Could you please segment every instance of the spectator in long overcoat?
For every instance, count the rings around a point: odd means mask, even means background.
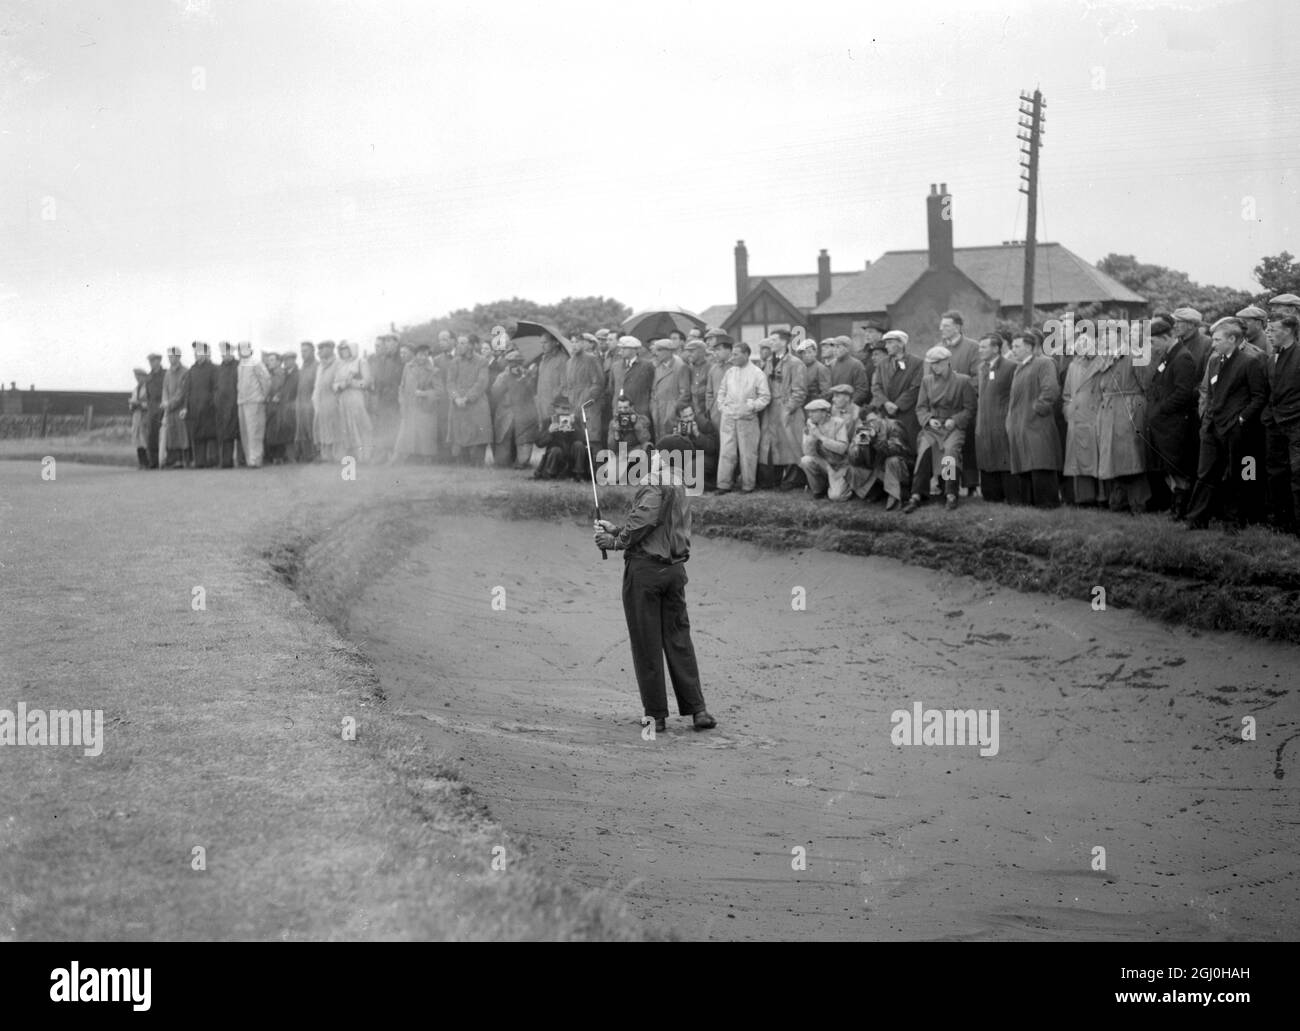
[[[147,357],[149,364],[149,371],[146,381],[146,391],[148,403],[148,437],[149,469],[159,469],[159,451],[160,435],[163,418],[162,399],[164,372],[162,368],[162,355],[151,352]]]
[[[601,360],[588,350],[591,343],[584,335],[573,339],[573,351],[566,363],[562,391],[568,398],[581,423],[586,402],[595,401],[585,411],[587,430],[594,445],[598,447],[602,438],[602,416],[605,388],[605,375]]]
[[[1146,463],[1153,490],[1160,483],[1170,495],[1170,517],[1179,522],[1184,518],[1195,475],[1199,450],[1197,396],[1197,359],[1184,340],[1172,337],[1169,322],[1155,318],[1152,322],[1152,375],[1147,389],[1146,436]]]
[[[909,339],[907,332],[896,330],[885,333],[881,339],[888,358],[874,369],[871,406],[884,416],[898,421],[907,435],[909,446],[915,448],[920,425],[915,412],[924,371],[924,361],[907,350]]]
[[[1144,435],[1147,405],[1144,388],[1149,381],[1149,367],[1135,367],[1131,354],[1112,354],[1104,360],[1104,368],[1099,380],[1101,396],[1097,424],[1098,454],[1098,477],[1110,511],[1144,512],[1151,497],[1151,491],[1146,476]]]
[[[399,427],[389,464],[414,457],[427,462],[437,455],[437,424],[438,402],[443,392],[441,379],[433,364],[431,348],[426,344],[419,345],[405,362],[399,388]],[[406,358],[407,347],[403,345],[399,350],[399,357]]]
[[[1067,427],[1062,472],[1062,476],[1071,483],[1073,503],[1080,506],[1095,506],[1102,497],[1098,475],[1099,451],[1097,433],[1098,414],[1101,402],[1100,379],[1106,359],[1096,353],[1088,336],[1088,353],[1076,353],[1066,370],[1062,392],[1063,410]]]
[[[503,466],[513,463],[516,468],[528,468],[538,431],[536,396],[536,370],[526,370],[522,353],[512,349],[505,356],[506,370],[498,375],[491,388],[494,435],[494,460],[496,465]]]
[[[303,342],[300,346],[300,352],[302,357],[296,401],[294,455],[296,462],[311,462],[315,457],[315,446],[312,434],[314,421],[313,397],[318,366],[313,342]]]
[[[160,446],[166,456],[162,468],[183,468],[189,465],[189,442],[186,424],[181,413],[184,409],[187,389],[186,383],[188,371],[181,363],[181,348],[173,346],[166,349],[170,366],[164,375],[161,401],[163,414]]]
[[[1060,388],[1056,363],[1042,352],[1043,336],[1034,329],[1019,331],[1011,340],[1012,357],[1016,364],[1010,392],[1006,422],[1011,473],[1020,478],[1020,503],[1040,507],[1053,507],[1059,504],[1059,473],[1062,461],[1061,443],[1055,415]]]
[[[135,368],[133,372],[136,382],[129,396],[129,409],[131,413],[131,426],[132,446],[136,449],[138,468],[142,470],[149,470],[149,448],[148,444],[149,428],[147,385],[148,372],[142,368]]]
[[[1270,518],[1276,528],[1285,532],[1296,532],[1300,518],[1300,342],[1300,320],[1294,315],[1276,311],[1270,315],[1268,329],[1270,357],[1266,368],[1269,385],[1269,399],[1263,417],[1266,434],[1266,468],[1268,473]]]
[[[476,344],[472,334],[458,337],[456,356],[446,368],[446,390],[450,399],[448,440],[450,445],[452,458],[467,464],[484,464],[485,449],[492,442],[492,425],[489,397],[488,371],[489,359],[476,353]]]
[[[999,333],[989,333],[979,340],[980,363],[977,372],[977,410],[975,428],[975,449],[980,478],[980,495],[989,502],[1019,503],[1019,480],[1011,474],[1006,421],[1011,386],[1016,364],[1002,353],[1006,342]]]
[[[265,438],[267,401],[271,390],[272,376],[264,360],[254,359],[252,344],[246,341],[239,344],[240,360],[238,370],[238,401],[241,445],[249,468],[258,468],[263,465],[265,454]]]
[[[209,344],[195,341],[192,345],[195,353],[194,362],[186,378],[184,407],[186,428],[196,468],[216,467],[218,463],[216,396],[219,378],[218,367],[211,362]]]
[[[668,434],[676,418],[677,403],[690,398],[690,373],[682,359],[675,353],[673,344],[667,339],[655,341],[651,346],[654,357],[650,404],[650,416],[653,434],[656,440]]]
[[[237,460],[243,465],[242,448],[237,456],[237,447],[239,440],[238,379],[239,359],[232,344],[226,340],[219,344],[222,362],[218,369],[218,377],[216,399],[217,443],[221,468],[234,468]]]
[[[340,414],[338,395],[333,389],[335,373],[338,365],[334,342],[327,340],[318,345],[318,367],[312,396],[313,408],[313,423],[312,436],[319,458],[324,461],[333,461],[338,457],[337,448],[341,439],[339,422]]]
[[[550,424],[555,396],[563,393],[565,372],[567,367],[568,356],[560,342],[548,334],[545,339],[542,354],[537,364],[536,391],[535,399],[539,429],[543,429]]]
[[[281,372],[268,405],[267,458],[278,464],[294,460],[294,444],[296,435],[297,395],[301,388],[300,372],[297,366],[297,354],[291,350],[280,355]]]
[[[804,455],[803,445],[805,418],[804,406],[808,400],[804,364],[789,352],[790,333],[779,329],[771,339],[772,354],[768,374],[771,401],[760,416],[760,433],[758,459],[760,468],[767,466],[766,474],[771,484],[784,491],[798,489],[808,482],[800,463]]]

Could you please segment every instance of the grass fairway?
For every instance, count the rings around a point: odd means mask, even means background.
[[[343,584],[392,558],[394,544],[372,526],[345,532],[361,496],[326,469],[160,475],[59,463],[57,480],[44,482],[35,463],[0,463],[1,565],[0,708],[102,709],[105,741],[98,757],[73,747],[0,747],[5,804],[0,826],[0,938],[15,940],[366,939],[624,939],[641,937],[639,928],[607,892],[577,892],[500,828],[457,778],[451,765],[383,714],[382,693],[367,661],[275,578],[264,557],[272,541],[292,541],[319,526],[343,527],[346,546],[330,544],[328,564]],[[356,740],[343,739],[343,720],[356,720]],[[194,608],[194,587],[203,587],[203,608]]]

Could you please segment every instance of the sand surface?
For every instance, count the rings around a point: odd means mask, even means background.
[[[356,601],[347,630],[375,662],[393,708],[432,737],[504,824],[579,883],[619,888],[635,912],[690,939],[1293,939],[1300,924],[1297,828],[1300,716],[1296,648],[1170,629],[1124,611],[1016,593],[882,559],[765,551],[747,544],[697,539],[687,594],[708,704],[721,726],[703,734],[675,715],[666,734],[644,741],[619,596],[621,554],[601,562],[583,526],[451,518]],[[890,713],[925,707],[998,710],[999,752],[982,757],[977,746],[894,746]],[[1243,716],[1257,720],[1257,741],[1241,740]],[[1105,849],[1105,871],[1094,870],[1094,848]],[[505,611],[491,608],[497,587],[504,588]],[[793,608],[794,588],[804,589],[806,610]]]

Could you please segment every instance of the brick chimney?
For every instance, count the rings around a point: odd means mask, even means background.
[[[736,304],[740,304],[749,291],[748,252],[743,240],[738,240],[734,250],[735,262]]]
[[[950,268],[954,265],[953,242],[953,233],[951,217],[951,199],[945,183],[936,188],[935,184],[930,184],[930,194],[927,199],[928,249],[929,267],[934,268]],[[949,217],[945,218],[945,211]]]
[[[830,257],[826,249],[821,249],[818,258],[818,283],[816,297],[816,304],[820,305],[830,297],[832,286]]]

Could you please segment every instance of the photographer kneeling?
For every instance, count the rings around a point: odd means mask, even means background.
[[[650,419],[634,410],[632,402],[621,392],[616,403],[615,411],[608,428],[607,445],[611,455],[610,461],[616,463],[616,483],[627,485],[629,464],[635,468],[645,466],[647,462],[647,452],[651,439]]]
[[[915,452],[908,442],[906,429],[900,421],[882,416],[874,411],[866,411],[860,419],[848,455],[853,477],[853,491],[865,500],[877,500],[882,493],[886,496],[885,511],[898,508],[910,489]]]
[[[704,485],[716,484],[716,474],[719,451],[719,436],[713,424],[704,413],[696,411],[690,400],[683,400],[676,405],[676,420],[673,433],[690,441],[694,452],[702,452],[704,457]]]
[[[533,475],[533,479],[561,479],[570,477],[578,479],[575,462],[580,458],[585,465],[584,448],[581,429],[573,412],[568,397],[560,393],[553,398],[552,405],[554,414],[546,430],[538,436],[536,444],[545,449],[541,462]]]
[[[799,463],[806,476],[814,498],[826,497],[833,501],[847,501],[853,492],[848,461],[851,425],[846,418],[833,414],[829,403],[820,398],[804,404],[805,422],[802,442],[804,454]]]

